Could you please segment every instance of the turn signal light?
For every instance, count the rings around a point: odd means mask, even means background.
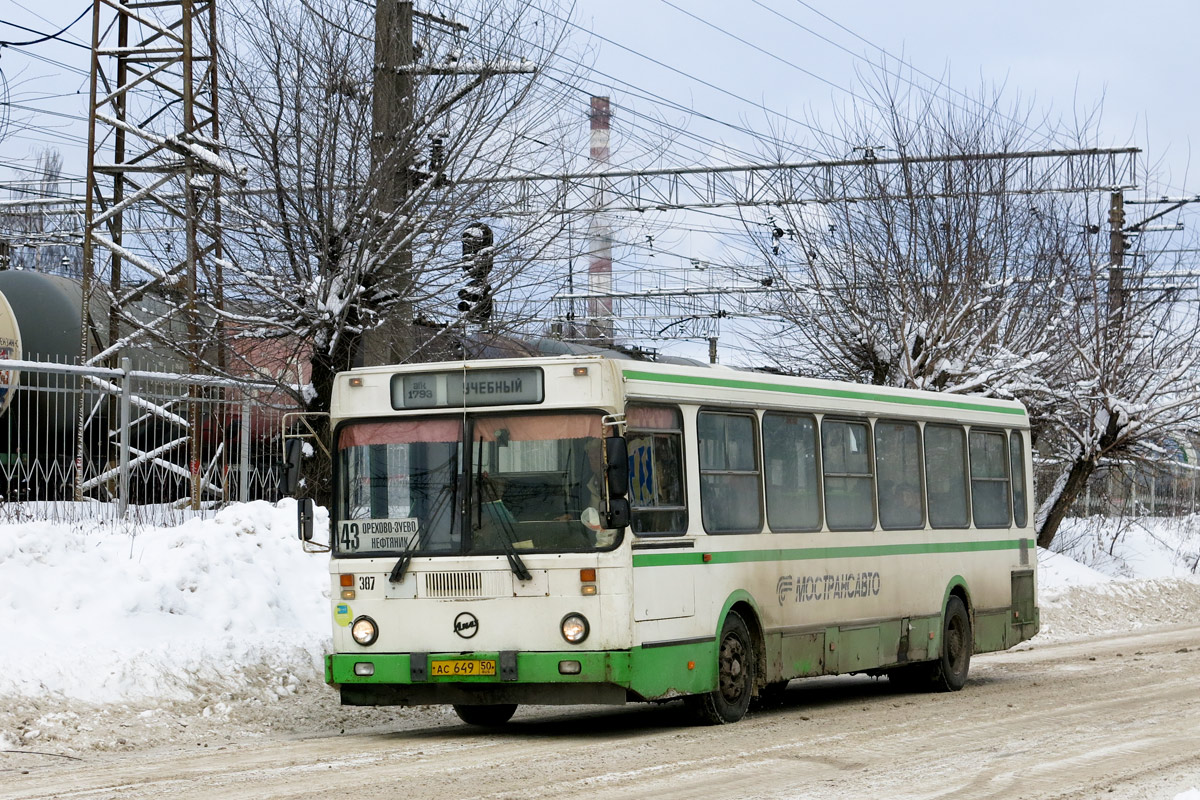
[[[596,581],[596,568],[585,568],[580,570],[580,580],[584,583],[591,583]]]
[[[354,583],[354,574],[340,574],[340,586],[345,587],[353,587]]]

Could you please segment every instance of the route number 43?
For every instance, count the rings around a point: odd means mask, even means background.
[[[358,549],[360,545],[360,536],[358,523],[350,523],[343,527],[340,539],[340,543],[344,551],[353,551]]]

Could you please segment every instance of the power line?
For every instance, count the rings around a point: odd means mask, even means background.
[[[798,65],[743,38],[722,27],[678,6],[669,0],[659,0],[664,4],[697,21],[747,46],[752,49],[800,72],[816,79],[863,102],[870,102],[853,91]]]
[[[0,47],[8,46],[23,47],[42,43],[53,39],[68,44],[90,50],[89,46],[59,38],[84,17],[91,8],[90,3],[73,21],[55,33],[45,34],[39,31],[7,21],[0,21],[3,24],[38,35],[40,38],[21,42],[0,40]]]
[[[788,115],[770,108],[761,103],[750,100],[736,93],[705,80],[696,77],[680,69],[606,37],[598,33],[589,30],[569,20],[547,11],[548,16],[630,53],[692,81],[784,120],[818,133],[824,133],[812,125],[792,118]],[[848,141],[838,136],[832,136],[848,145]]]

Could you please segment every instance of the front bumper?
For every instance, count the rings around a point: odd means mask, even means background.
[[[710,691],[715,687],[716,643],[708,641],[661,647],[636,647],[630,650],[600,651],[429,653],[332,654],[325,657],[325,681],[340,691],[344,705],[415,705],[457,703],[497,703],[510,702],[539,704],[624,703],[629,699],[650,700]],[[432,676],[429,665],[437,660],[494,659],[498,667],[494,676]],[[372,675],[355,674],[355,664],[371,663]],[[563,672],[563,664],[579,665],[578,672]]]

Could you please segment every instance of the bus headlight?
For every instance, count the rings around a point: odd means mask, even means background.
[[[378,637],[378,629],[374,620],[367,616],[360,616],[351,624],[351,635],[358,644],[366,646],[374,643]]]
[[[573,612],[565,616],[561,623],[561,631],[562,635],[566,641],[573,644],[577,644],[585,640],[589,633],[589,624],[585,617],[581,614]]]

